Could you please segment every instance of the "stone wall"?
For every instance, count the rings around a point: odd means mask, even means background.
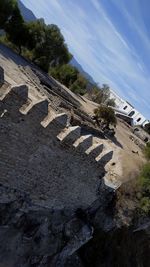
[[[97,197],[100,178],[105,174],[104,163],[102,165],[89,155],[85,154],[83,146],[83,153],[79,148],[72,145],[75,140],[80,136],[75,136],[70,127],[69,139],[65,137],[61,142],[57,137],[62,132],[63,134],[65,119],[64,115],[60,116],[54,116],[53,119],[49,118],[49,104],[47,100],[42,101],[34,105],[27,113],[21,113],[22,107],[28,108],[27,102],[31,105],[28,95],[28,87],[24,86],[13,87],[0,102],[0,174],[1,172],[0,181],[1,183],[23,190],[29,194],[34,202],[57,208],[70,208],[75,209],[80,206],[85,208],[93,202]],[[45,128],[41,125],[41,121],[45,122]]]

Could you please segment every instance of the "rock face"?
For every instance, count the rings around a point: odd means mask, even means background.
[[[114,221],[113,206],[113,196],[112,192],[108,192],[106,188],[101,187],[105,198],[101,197],[86,210],[78,209],[75,214],[68,209],[53,209],[33,204],[29,195],[23,192],[6,186],[0,185],[0,266],[14,267],[18,266],[29,267],[33,266],[38,267],[62,266],[63,267],[77,267],[92,266],[97,267],[101,266],[124,267],[128,266],[130,267],[137,266],[150,267],[150,261],[149,257],[150,247],[150,227],[149,222],[139,226],[125,227],[117,228]]]
[[[147,229],[147,233],[144,229],[135,233],[134,230],[134,226],[129,228],[127,227],[123,227],[119,229],[116,229],[108,233],[104,233],[101,229],[95,231],[95,235],[93,239],[79,251],[84,266],[91,266],[97,267],[101,266],[124,267],[139,267],[137,266],[150,267],[150,260],[149,256],[150,250],[150,229]]]
[[[71,218],[69,210],[42,208],[37,205],[33,205],[28,195],[20,191],[17,191],[0,185],[0,262],[0,266],[14,267],[19,266],[24,266],[28,267],[33,266],[69,266],[66,262],[71,261],[71,266],[75,266],[77,265],[72,265],[74,261],[80,263],[77,266],[82,266],[79,257],[75,254],[80,248],[92,238],[93,234],[93,228],[74,215]]]

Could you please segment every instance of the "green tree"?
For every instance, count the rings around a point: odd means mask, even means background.
[[[20,12],[19,8],[16,6],[13,12],[11,17],[5,26],[6,35],[8,40],[12,42],[13,44],[17,46],[19,50],[19,54],[21,54],[22,46],[26,46],[26,44],[28,37],[28,33],[26,25],[24,21]]]
[[[97,120],[102,120],[107,126],[108,128],[110,124],[111,125],[116,126],[117,122],[117,121],[114,110],[110,107],[104,106],[100,106],[99,108],[95,109],[95,111],[94,112]]]
[[[45,20],[38,20],[34,22],[30,22],[28,25],[28,28],[30,36],[28,44],[28,49],[32,50],[33,56],[33,61],[42,68],[46,71],[48,71],[50,67],[54,67],[60,65],[65,64],[69,62],[71,58],[71,54],[69,52],[66,44],[65,43],[63,35],[61,33],[59,28],[55,25],[46,25],[44,21]]]
[[[78,73],[78,70],[76,68],[68,64],[63,64],[65,65],[55,67],[50,69],[49,71],[50,75],[51,75],[56,79],[69,88],[77,79],[79,71]]]
[[[7,22],[8,22],[11,17],[14,10],[17,6],[17,1],[15,0],[0,0],[0,29],[5,29],[5,26]]]
[[[103,84],[102,87],[100,87],[97,85],[94,86],[90,93],[91,95],[92,100],[99,104],[103,104],[111,106],[115,106],[115,102],[114,99],[110,99],[110,90],[108,85],[107,84]]]
[[[61,82],[61,83],[65,85],[72,91],[77,94],[81,94],[81,95],[85,94],[88,81],[83,77],[75,67],[68,64],[63,64],[65,65],[58,66],[51,68],[50,67],[49,74],[51,75],[56,79]]]
[[[107,101],[110,97],[110,90],[108,85],[107,84],[103,84],[103,85],[101,89],[101,94],[100,92],[101,96],[101,103],[106,104]]]
[[[144,213],[149,214],[150,212],[150,198],[148,197],[142,197],[140,201],[140,208]]]
[[[88,94],[92,101],[99,103],[98,102],[98,98],[100,91],[100,87],[99,89],[98,85],[94,85],[91,89],[91,90],[88,91]]]
[[[80,74],[79,74],[76,81],[72,84],[70,88],[71,90],[72,91],[77,94],[84,95],[86,93],[86,89],[88,81]]]

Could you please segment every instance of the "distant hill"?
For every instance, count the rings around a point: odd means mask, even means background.
[[[96,83],[92,77],[92,76],[87,73],[77,61],[74,57],[73,57],[70,63],[71,65],[77,68],[86,79],[88,79],[91,84],[96,84]]]
[[[29,22],[34,21],[37,19],[33,13],[32,11],[25,7],[25,5],[19,0],[18,1],[18,5],[22,15],[25,21]]]

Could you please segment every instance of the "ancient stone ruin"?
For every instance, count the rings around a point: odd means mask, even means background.
[[[5,245],[0,246],[0,261],[2,265],[10,267],[15,266],[82,266],[81,262],[76,252],[93,237],[93,228],[89,223],[91,217],[99,210],[103,213],[101,207],[105,208],[105,199],[113,190],[105,185],[103,178],[106,172],[105,167],[109,165],[113,160],[113,151],[105,139],[100,139],[100,143],[95,143],[94,135],[89,132],[90,127],[85,130],[82,126],[71,124],[71,117],[69,113],[59,109],[51,101],[51,97],[47,93],[43,94],[36,89],[37,95],[33,94],[32,88],[30,88],[25,84],[13,86],[1,78],[2,84],[0,90],[0,200],[0,243]],[[113,227],[113,223],[108,225],[103,217],[103,222],[109,230]],[[70,100],[74,106],[76,104],[70,95]],[[3,77],[3,71],[1,68],[1,77]],[[83,114],[83,118],[87,117]]]
[[[8,85],[1,88],[0,100],[1,124],[0,122],[1,158],[0,165],[1,175],[0,182],[5,184],[30,193],[33,200],[37,203],[43,203],[51,207],[67,208],[86,207],[96,200],[100,179],[105,173],[105,165],[109,163],[113,156],[113,152],[106,145],[100,144],[94,144],[92,134],[82,134],[82,129],[79,125],[73,126],[70,123],[70,119],[67,113],[57,113],[51,106],[47,98],[43,97],[37,101],[31,98],[27,85],[12,86]]]

